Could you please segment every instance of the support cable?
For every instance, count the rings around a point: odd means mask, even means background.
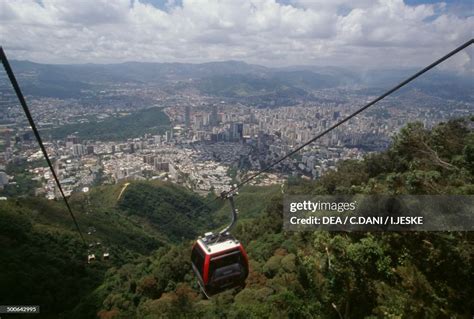
[[[368,103],[322,132],[303,144],[299,146],[282,157],[244,180],[238,184],[232,187],[229,191],[225,191],[219,196],[195,209],[197,210],[209,205],[220,198],[226,198],[227,195],[236,191],[263,173],[269,170],[286,159],[298,152],[305,147],[319,139],[338,127],[356,116],[367,109],[400,89],[409,83],[425,73],[466,48],[474,43],[474,39],[470,39],[470,40],[461,45],[427,66],[406,79]]]
[[[73,213],[69,203],[63,191],[62,187],[52,164],[47,152],[35,123],[32,117],[25,99],[4,51],[0,45],[0,58],[11,83],[14,89],[18,99],[21,105],[35,136],[38,143],[50,169],[57,186],[66,206],[69,213],[74,223],[75,227],[79,234],[84,245],[86,246],[86,242],[75,217]]]

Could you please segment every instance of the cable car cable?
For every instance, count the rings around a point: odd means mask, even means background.
[[[2,47],[0,45],[0,58],[7,74],[25,114],[32,129],[43,154],[51,171],[51,172],[69,213],[79,234],[84,246],[87,246],[86,242],[75,217],[73,213],[69,203],[64,193],[61,185],[47,152],[35,123],[32,117],[25,99],[23,94],[18,83],[9,63],[5,53]]]
[[[237,213],[232,196],[236,195],[237,190],[254,179],[258,176],[299,151],[306,146],[322,137],[341,125],[412,81],[473,43],[474,39],[470,40],[424,68],[367,104],[298,147],[263,169],[252,175],[233,187],[228,191],[222,192],[220,196],[209,202],[203,205],[208,205],[214,202],[219,198],[230,200],[232,212],[232,218],[231,223],[216,235],[211,232],[205,234],[204,238],[200,236],[193,246],[191,256],[192,268],[196,275],[199,286],[204,295],[208,297],[228,289],[240,287],[245,287],[245,282],[249,272],[248,263],[248,259],[244,247],[228,232],[235,223],[237,218]],[[220,240],[222,235],[227,235],[224,239]]]
[[[367,109],[386,97],[390,95],[425,73],[456,54],[474,43],[474,39],[471,39],[450,52],[408,78],[351,114],[316,136],[261,170],[247,178],[232,188],[228,191],[224,191],[221,195],[206,203],[200,206],[199,209],[212,203],[218,199],[239,189],[263,173],[269,170],[289,157],[295,154],[308,145],[314,142]],[[63,190],[52,165],[30,112],[23,95],[7,59],[2,47],[0,47],[0,57],[13,87],[26,115],[45,158],[51,171],[65,203],[84,244],[85,241],[67,199],[64,194]]]
[[[254,174],[244,180],[235,186],[232,187],[229,191],[225,191],[219,196],[195,209],[194,211],[209,205],[221,198],[225,198],[225,195],[234,192],[263,173],[269,170],[284,160],[298,152],[305,147],[319,139],[338,127],[385,98],[403,87],[425,73],[466,48],[474,43],[474,39],[470,39],[470,40],[459,46],[445,55],[419,71],[406,79],[357,110],[343,119],[317,135],[311,139],[285,155],[276,161]]]
[[[316,136],[282,157],[268,166],[243,181],[228,192],[231,192],[238,189],[261,174],[267,171],[287,158],[298,152],[306,146],[312,143],[330,132],[351,119],[375,104],[381,100],[395,92],[420,76],[456,54],[474,43],[474,38],[465,43],[450,52],[416,73],[408,78],[370,102],[324,131],[320,133]]]

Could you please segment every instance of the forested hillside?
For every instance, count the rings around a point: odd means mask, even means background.
[[[196,232],[213,224],[204,222],[198,227],[186,233],[173,233],[161,228],[163,219],[172,216],[184,224],[189,222],[188,214],[195,206],[203,204],[203,199],[197,195],[174,185],[157,182],[131,183],[126,194],[118,199],[124,185],[104,186],[92,189],[90,193],[75,194],[70,200],[72,207],[87,243],[87,248],[82,244],[62,201],[55,202],[40,198],[13,198],[6,201],[0,201],[0,300],[2,304],[34,304],[41,305],[41,317],[49,318],[70,317],[68,313],[90,294],[102,283],[104,274],[108,269],[137,261],[161,247],[166,247],[174,241],[193,238]],[[84,310],[79,317],[90,318],[95,316],[96,308],[100,306],[100,302]],[[88,266],[87,261],[88,253],[95,254],[98,260]],[[192,215],[198,220],[202,219],[202,214],[209,214],[208,210],[204,209]],[[145,206],[151,218],[141,218]],[[102,261],[102,255],[106,252],[110,253],[110,259]],[[135,209],[129,208],[131,203],[135,203]]]
[[[132,138],[142,136],[147,133],[152,134],[160,134],[171,128],[168,116],[163,112],[162,108],[153,107],[139,110],[133,113],[122,116],[112,117],[107,118],[101,121],[94,120],[86,123],[67,124],[56,128],[45,130],[44,134],[50,135],[54,139],[63,139],[72,134],[76,135],[82,139],[97,140],[120,140],[128,138]]]
[[[246,218],[246,209],[241,209],[242,218],[234,232],[247,248],[251,267],[246,288],[240,291],[227,291],[207,301],[200,296],[190,265],[191,240],[159,250],[141,262],[108,270],[103,284],[96,292],[99,299],[103,300],[99,314],[101,318],[355,318],[466,318],[474,311],[473,297],[473,237],[472,233],[442,232],[378,233],[314,232],[293,233],[282,231],[282,195],[279,189],[274,189],[271,195],[267,193],[264,198],[272,198],[255,218]],[[474,138],[471,121],[451,121],[428,131],[419,124],[410,124],[396,136],[392,147],[386,152],[369,156],[363,161],[348,161],[339,164],[338,170],[327,174],[318,182],[291,181],[285,191],[292,194],[374,193],[379,194],[474,194],[473,178],[474,168]],[[237,206],[249,205],[241,201]]]
[[[473,234],[469,232],[350,233],[346,232],[285,232],[282,228],[282,195],[280,187],[265,188],[251,187],[242,190],[235,203],[242,213],[234,233],[246,247],[250,262],[250,274],[245,289],[228,291],[207,300],[200,295],[190,264],[190,252],[193,238],[206,230],[218,228],[226,219],[228,204],[219,204],[197,212],[192,209],[200,206],[204,199],[177,186],[160,183],[131,183],[118,200],[123,185],[95,187],[90,194],[80,194],[71,199],[81,225],[94,225],[97,231],[90,236],[101,241],[112,250],[112,259],[85,265],[86,250],[81,246],[61,202],[50,202],[40,199],[15,199],[0,203],[0,299],[13,304],[24,303],[41,304],[43,314],[39,317],[90,318],[96,316],[103,318],[469,318],[474,311]],[[459,120],[441,124],[430,130],[417,123],[408,125],[395,137],[392,146],[385,152],[368,156],[362,161],[347,161],[339,163],[337,170],[327,173],[317,182],[291,179],[284,188],[285,194],[474,194],[474,137],[472,120]]]

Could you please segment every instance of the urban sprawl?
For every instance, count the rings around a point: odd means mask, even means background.
[[[295,101],[292,106],[274,108],[268,107],[250,107],[241,101],[218,98],[187,91],[172,94],[151,88],[128,87],[124,85],[97,92],[84,92],[88,99],[67,99],[26,96],[66,194],[85,190],[94,185],[116,183],[128,180],[158,179],[180,184],[202,194],[222,192],[246,176],[262,168],[332,125],[375,96],[356,94],[350,89],[328,89],[315,92],[321,101]],[[378,104],[373,110],[362,114],[278,165],[251,183],[261,185],[280,184],[290,176],[317,179],[326,171],[333,169],[338,161],[350,159],[361,159],[365,154],[387,148],[393,135],[408,122],[421,121],[427,126],[452,118],[465,116],[472,111],[472,105],[425,96],[421,92],[413,91],[409,99],[399,96],[391,97]],[[37,182],[36,195],[53,199],[59,196],[54,181],[21,108],[7,82],[3,80],[1,89],[0,130],[0,188],[15,186],[18,178],[7,171],[9,166],[24,165],[27,173]],[[120,140],[81,138],[81,133],[72,131],[59,139],[52,138],[48,133],[55,128],[93,122],[100,126],[103,121],[122,118],[149,107],[160,108],[170,120],[167,128],[158,133],[149,133]]]

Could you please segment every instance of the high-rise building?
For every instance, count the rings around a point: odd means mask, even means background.
[[[172,138],[172,131],[167,131],[166,130],[165,135],[166,142],[170,142]]]
[[[84,145],[80,144],[73,144],[72,147],[72,151],[74,156],[79,157],[83,155],[84,155],[85,151]]]
[[[155,158],[156,160],[155,156],[151,155],[144,155],[143,157],[143,161],[145,164],[154,165],[155,165]]]
[[[243,124],[241,123],[233,123],[231,124],[230,133],[231,139],[235,140],[239,140],[242,139],[243,135]]]
[[[191,116],[190,112],[191,114],[190,106],[188,105],[186,106],[185,107],[185,117],[184,115],[185,121],[185,127],[188,128],[190,127],[191,123],[190,124],[191,120]]]
[[[213,126],[217,126],[218,124],[218,110],[217,105],[213,105],[212,108],[210,118],[210,125]]]
[[[155,135],[154,138],[154,143],[157,144],[161,144],[161,136],[159,135]]]
[[[79,138],[74,135],[68,135],[66,139],[66,147],[71,147],[75,144],[79,144]]]
[[[168,162],[164,162],[160,159],[159,158],[155,158],[155,160],[154,164],[155,170],[160,171],[168,172],[169,170],[169,164]]]
[[[202,122],[203,126],[208,126],[210,125],[211,115],[209,114],[205,114],[204,113]]]
[[[258,124],[258,121],[255,115],[255,113],[253,113],[253,110],[250,114],[250,123],[254,124]]]
[[[203,124],[204,122],[203,115],[201,114],[195,114],[194,117],[194,129],[198,130],[202,129]]]

